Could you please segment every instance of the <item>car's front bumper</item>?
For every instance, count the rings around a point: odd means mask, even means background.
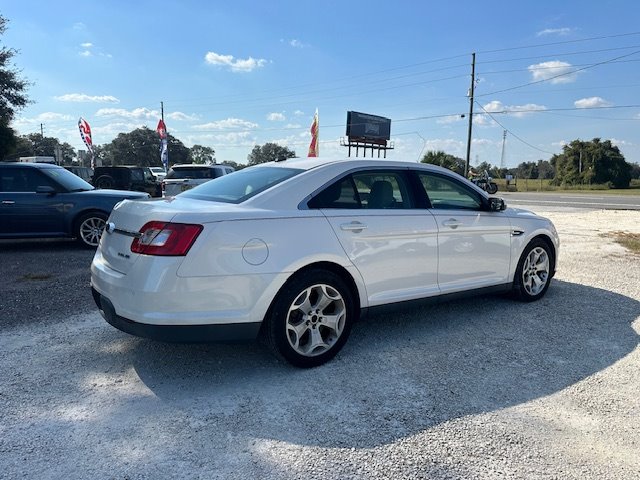
[[[111,301],[92,287],[92,293],[94,300],[102,315],[109,324],[122,331],[133,335],[160,341],[193,343],[198,342],[238,342],[256,340],[260,329],[261,322],[223,324],[177,325],[160,325],[139,323],[117,315]]]

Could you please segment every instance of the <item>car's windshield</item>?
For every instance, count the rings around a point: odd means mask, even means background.
[[[70,191],[86,191],[95,189],[92,185],[71,172],[62,168],[44,168],[40,170],[46,175],[54,180],[66,189]]]
[[[264,166],[245,169],[230,175],[225,175],[214,180],[210,181],[181,194],[179,196],[229,203],[240,203],[269,188],[304,171],[300,169],[273,167],[268,167]]]

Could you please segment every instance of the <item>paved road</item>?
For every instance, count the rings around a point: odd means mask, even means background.
[[[574,194],[566,193],[542,192],[509,192],[499,191],[497,194],[504,198],[505,202],[509,205],[513,206],[528,205],[550,207],[560,207],[581,208],[597,210],[603,209],[610,210],[640,210],[640,195],[614,195],[593,193],[593,194],[578,193]]]

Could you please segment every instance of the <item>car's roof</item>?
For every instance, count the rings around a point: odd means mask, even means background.
[[[435,165],[427,164],[413,161],[395,160],[388,159],[348,157],[336,158],[327,158],[315,157],[313,158],[293,158],[276,162],[269,162],[257,165],[287,168],[295,168],[305,170],[309,170],[324,166],[341,164],[345,167],[361,168],[372,167],[386,167],[393,168],[404,167],[406,168],[420,166],[420,168],[425,168],[437,171],[445,171],[451,174],[451,171]]]
[[[148,168],[148,167],[137,165],[114,165],[108,166],[110,165],[105,165],[101,166],[97,166],[96,169],[108,169],[117,168],[132,169],[136,168],[139,169]]]
[[[0,166],[10,167],[31,168],[35,168],[46,169],[51,168],[55,169],[57,168],[61,168],[63,167],[53,164],[47,163],[25,162],[0,162]]]
[[[216,164],[177,164],[171,166],[172,169],[179,168],[212,168],[229,167],[228,165]]]

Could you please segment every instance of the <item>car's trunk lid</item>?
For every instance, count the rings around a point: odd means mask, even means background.
[[[100,242],[100,249],[103,259],[107,266],[121,273],[127,274],[140,255],[131,251],[131,246],[134,240],[140,236],[140,231],[145,224],[152,220],[169,222],[178,213],[170,204],[162,205],[163,202],[155,201],[123,201],[114,208],[109,218]]]

